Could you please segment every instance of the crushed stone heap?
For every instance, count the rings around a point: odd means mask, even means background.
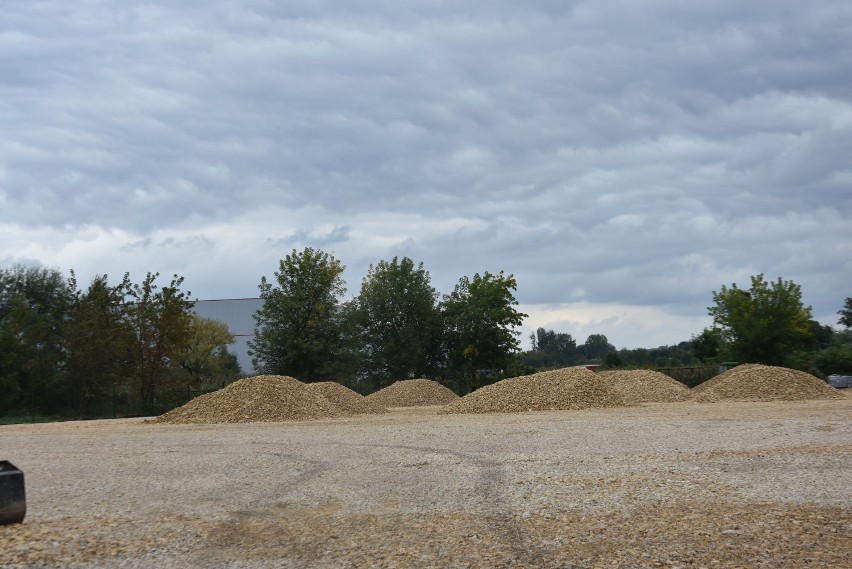
[[[655,402],[675,402],[686,401],[691,398],[691,391],[687,386],[658,371],[657,370],[618,370],[597,372],[597,376],[607,381],[612,389],[623,397],[626,404],[635,404]]]
[[[339,383],[330,381],[320,382],[306,383],[305,385],[309,390],[319,394],[325,398],[346,414],[350,415],[365,414],[375,414],[386,413],[387,409],[373,401],[368,400],[367,398]]]
[[[263,375],[241,379],[217,391],[199,396],[181,407],[171,410],[152,421],[159,423],[229,423],[291,421],[338,417],[348,415],[316,391],[311,390],[303,383],[289,376]]]
[[[368,401],[386,408],[395,407],[430,406],[442,405],[459,399],[458,395],[448,388],[435,381],[427,379],[412,379],[410,380],[400,380],[366,397]]]
[[[486,413],[519,412],[545,410],[575,410],[599,407],[625,406],[624,398],[615,391],[605,379],[598,377],[596,373],[583,368],[563,368],[503,380],[479,389],[446,406],[443,411],[447,413]]]
[[[793,401],[813,399],[829,399],[844,398],[843,394],[818,378],[808,373],[787,368],[757,364],[743,364],[726,371],[692,389],[693,400],[699,402],[713,402],[730,400],[753,401]]]

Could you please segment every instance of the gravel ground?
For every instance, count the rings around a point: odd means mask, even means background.
[[[852,556],[852,397],[839,400],[788,402],[658,403],[631,407],[484,415],[445,415],[437,407],[392,409],[386,414],[285,423],[208,424],[152,424],[133,419],[0,427],[0,459],[9,460],[25,471],[28,513],[24,524],[0,526],[0,567],[146,567],[179,568],[366,567],[843,567]]]

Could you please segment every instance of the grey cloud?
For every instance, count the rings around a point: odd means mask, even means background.
[[[376,262],[376,247],[423,260],[445,291],[463,274],[500,269],[517,274],[525,302],[560,303],[582,289],[588,302],[658,303],[678,312],[702,311],[711,289],[751,271],[794,275],[818,290],[820,310],[825,314],[851,269],[834,243],[852,241],[845,219],[852,213],[852,179],[847,156],[852,145],[852,47],[848,37],[852,8],[839,1],[812,6],[790,1],[753,3],[648,1],[495,3],[383,2],[376,0],[346,4],[327,2],[103,2],[90,5],[62,2],[8,2],[0,42],[0,190],[4,211],[0,220],[25,226],[120,228],[132,234],[123,251],[154,251],[171,243],[167,234],[249,218],[272,207],[317,211],[251,243],[268,253],[309,244],[352,252],[345,264]],[[406,216],[438,222],[460,216],[471,223],[425,236],[392,226],[375,244],[358,243],[367,217]],[[216,256],[220,242],[185,244],[178,244]]]

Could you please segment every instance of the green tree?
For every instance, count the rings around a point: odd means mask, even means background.
[[[181,356],[180,364],[190,377],[190,381],[202,388],[212,387],[234,379],[240,374],[240,368],[235,355],[228,353],[227,346],[234,342],[234,337],[229,330],[226,324],[217,320],[203,317],[193,314],[189,324],[189,336]]]
[[[847,329],[838,332],[834,335],[829,346],[817,354],[816,358],[816,362],[822,372],[826,375],[836,374],[843,375],[852,375],[852,329]]]
[[[496,275],[486,272],[482,275],[475,274],[473,278],[462,277],[452,293],[444,296],[440,308],[444,319],[446,348],[449,360],[450,372],[461,376],[463,380],[460,390],[465,392],[474,390],[481,386],[481,370],[499,371],[506,368],[514,361],[519,348],[519,333],[515,330],[527,315],[516,311],[517,302],[513,294],[517,286],[516,279],[511,275],[505,275],[502,271]]]
[[[702,362],[708,363],[717,361],[721,353],[723,345],[723,339],[721,331],[717,328],[705,328],[700,334],[692,336],[691,341],[691,347],[693,355]]]
[[[730,351],[731,358],[737,361],[773,365],[784,365],[797,359],[812,341],[811,308],[803,306],[801,288],[791,281],[785,281],[780,278],[771,283],[764,280],[763,274],[751,277],[751,288],[747,290],[739,289],[735,283],[730,288],[723,286],[719,292],[712,292],[715,305],[707,308]]]
[[[354,316],[359,340],[360,366],[358,375],[374,389],[382,388],[396,380],[434,375],[439,362],[441,334],[441,316],[437,306],[438,294],[430,283],[430,276],[421,263],[416,266],[410,258],[395,258],[389,263],[383,260],[369,267],[368,274],[363,280],[359,296],[354,301]]]
[[[57,413],[62,405],[60,394],[64,357],[63,338],[65,323],[72,301],[72,292],[66,280],[57,269],[16,265],[0,271],[0,360],[0,406],[9,409],[17,406],[29,410],[38,406],[42,412]]]
[[[262,277],[259,287],[263,305],[254,315],[256,323],[255,336],[249,343],[254,367],[265,373],[288,375],[304,381],[334,380],[340,372],[340,365],[336,359],[341,343],[341,307],[338,299],[346,292],[345,284],[341,277],[345,267],[330,254],[308,247],[300,253],[295,250],[280,261],[275,277],[277,287]]]
[[[847,297],[845,300],[844,307],[837,313],[840,317],[838,323],[848,328],[852,328],[852,297]]]
[[[560,333],[540,327],[530,335],[532,350],[523,354],[522,359],[523,363],[538,368],[547,368],[571,365],[576,361],[577,351],[576,341],[569,333]]]
[[[134,335],[125,316],[124,299],[130,285],[127,275],[118,286],[110,286],[106,275],[98,275],[93,279],[85,293],[77,289],[76,277],[73,272],[69,283],[75,295],[73,305],[70,311],[65,334],[66,362],[66,384],[70,390],[76,416],[81,417],[107,414],[111,405],[111,398],[117,385],[123,385],[127,377],[133,375],[133,359]]]
[[[590,334],[584,344],[577,349],[587,360],[603,361],[607,354],[616,351],[614,346],[610,344],[606,336],[602,334]]]
[[[175,387],[178,380],[185,377],[180,365],[181,357],[189,340],[192,303],[189,299],[190,293],[180,290],[184,278],[174,275],[169,285],[161,288],[156,283],[160,273],[149,273],[141,284],[133,284],[128,287],[127,294],[131,301],[125,304],[126,320],[132,331],[134,340],[133,355],[135,377],[144,412],[154,411],[156,392],[164,388]]]
[[[615,350],[606,354],[603,361],[603,365],[607,368],[613,369],[618,368],[624,365],[624,363],[620,355]]]

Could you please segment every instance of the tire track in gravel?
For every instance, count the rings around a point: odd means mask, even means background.
[[[536,567],[544,566],[547,552],[526,538],[524,529],[517,519],[517,515],[504,493],[509,487],[504,465],[501,461],[480,457],[481,453],[457,451],[431,446],[372,444],[348,445],[366,448],[374,448],[386,450],[404,450],[414,453],[419,457],[429,454],[445,457],[451,457],[461,462],[472,464],[479,474],[474,485],[475,491],[481,503],[496,503],[496,507],[484,511],[466,512],[476,515],[491,530],[502,538],[502,542],[513,552],[513,565]]]

